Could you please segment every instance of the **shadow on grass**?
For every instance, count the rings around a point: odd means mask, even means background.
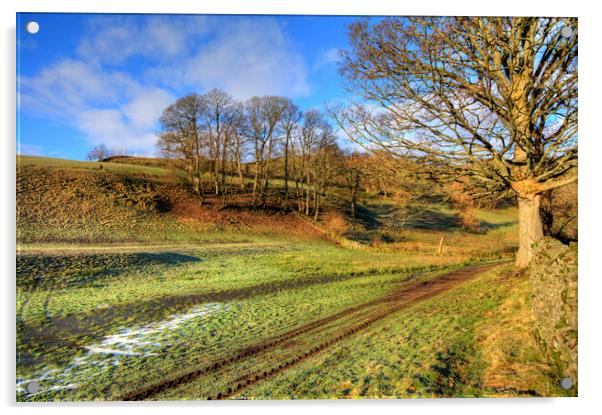
[[[455,397],[478,396],[481,385],[481,379],[483,367],[483,363],[479,357],[479,353],[474,345],[474,341],[463,338],[458,341],[445,350],[437,352],[436,357],[436,363],[430,366],[430,369],[420,374],[416,375],[416,379],[424,386],[427,391],[441,397]]]
[[[105,279],[123,274],[124,271],[140,269],[144,267],[160,265],[171,266],[202,261],[198,257],[176,253],[116,253],[94,254],[60,255],[32,255],[16,256],[16,279],[18,287],[26,290],[45,289],[61,289],[78,287],[103,285]]]
[[[462,225],[461,216],[456,213],[448,213],[433,209],[426,209],[422,206],[408,206],[403,209],[390,204],[377,204],[379,205],[358,206],[356,214],[356,218],[365,228],[368,231],[378,230],[383,228],[402,227],[413,229],[419,229],[443,232],[449,232],[466,230]],[[517,223],[512,221],[508,222],[494,223],[480,220],[480,233],[486,233],[492,230],[509,226]]]

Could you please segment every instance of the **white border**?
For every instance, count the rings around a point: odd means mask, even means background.
[[[598,349],[601,345],[600,303],[602,271],[598,246],[601,234],[600,158],[602,151],[599,128],[599,100],[602,95],[600,73],[600,44],[602,40],[600,16],[590,2],[548,0],[544,1],[506,0],[499,2],[471,1],[333,0],[229,0],[194,2],[190,0],[108,0],[78,1],[56,0],[3,0],[0,4],[3,35],[1,61],[3,95],[0,101],[0,124],[4,133],[1,171],[3,233],[1,250],[3,269],[2,304],[4,337],[1,343],[2,357],[0,394],[7,413],[36,413],[42,411],[52,414],[100,414],[129,412],[151,414],[161,414],[171,409],[179,414],[215,412],[234,413],[276,413],[299,414],[346,411],[350,415],[376,411],[380,413],[493,414],[536,412],[571,414],[599,411],[602,405],[598,388],[602,371]],[[15,16],[16,11],[29,12],[203,13],[228,14],[262,14],[429,15],[558,15],[579,17],[580,53],[580,139],[581,148],[579,193],[580,197],[580,262],[579,301],[580,397],[571,399],[449,400],[394,401],[309,401],[233,402],[166,404],[94,404],[76,405],[16,406],[14,402],[15,345],[14,338],[14,286],[15,133]]]

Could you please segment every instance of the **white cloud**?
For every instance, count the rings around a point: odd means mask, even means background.
[[[132,150],[148,150],[154,146],[155,137],[153,132],[162,110],[174,100],[173,96],[163,89],[141,85],[128,74],[121,72],[109,72],[98,66],[80,61],[66,60],[57,63],[34,77],[21,77],[21,108],[35,114],[58,120],[79,130],[92,145],[105,144],[110,147],[126,147]]]
[[[74,55],[51,64],[33,76],[20,77],[20,102],[22,110],[56,121],[60,121],[80,131],[91,145],[104,144],[110,147],[127,148],[129,152],[147,154],[154,151],[158,118],[163,110],[176,98],[176,94],[220,88],[241,99],[256,95],[278,94],[293,97],[309,94],[305,61],[277,21],[267,17],[256,18],[193,16],[148,16],[143,19],[126,16],[99,16],[89,20],[89,35],[82,39]]]
[[[295,46],[285,35],[279,24],[274,20],[262,18],[241,20],[228,24],[219,31],[214,40],[199,48],[198,53],[188,63],[185,75],[191,84],[197,85],[204,89],[221,88],[238,98],[247,98],[254,95],[286,95],[291,97],[308,95],[309,91],[306,66],[302,56],[295,51]]]
[[[116,109],[90,109],[80,113],[74,123],[78,129],[86,134],[88,141],[94,144],[105,144],[108,148],[132,151],[140,151],[147,150],[153,147],[157,138],[154,133],[148,131],[148,126],[145,128],[138,128],[130,123],[121,111]]]
[[[82,40],[77,49],[78,56],[86,61],[100,63],[118,65],[133,57],[142,57],[157,61],[176,58],[181,55],[186,53],[192,36],[202,36],[208,33],[211,26],[206,16],[146,16],[143,20],[138,17],[118,15],[108,16],[104,15],[90,19],[88,23],[90,36]]]
[[[147,129],[152,127],[156,123],[162,112],[168,105],[174,101],[174,97],[165,90],[158,88],[153,88],[143,91],[122,107],[122,113],[133,127],[141,129]]]
[[[313,66],[313,71],[318,70],[330,65],[337,64],[341,59],[339,53],[339,49],[335,48],[324,50],[319,53]]]
[[[20,81],[21,87],[21,100],[26,109],[44,112],[49,111],[52,115],[62,119],[64,114],[70,108],[83,106],[87,100],[104,101],[111,98],[111,88],[105,88],[106,81],[102,79],[105,75],[97,72],[87,64],[79,61],[69,60],[64,60],[44,70],[34,77],[21,77]]]

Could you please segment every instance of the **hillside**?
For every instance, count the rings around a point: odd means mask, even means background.
[[[81,243],[195,241],[200,242],[254,240],[268,236],[283,238],[319,238],[335,234],[378,249],[431,254],[437,249],[441,236],[445,235],[444,247],[447,255],[474,256],[487,252],[494,255],[511,254],[516,244],[516,211],[512,209],[476,211],[483,231],[475,232],[461,228],[458,211],[441,204],[403,206],[378,194],[370,195],[361,203],[356,220],[350,217],[344,197],[332,197],[326,201],[326,208],[318,223],[292,212],[288,213],[277,208],[265,209],[242,208],[249,196],[239,190],[230,196],[227,206],[222,198],[209,195],[202,207],[189,189],[167,165],[166,161],[131,157],[114,158],[107,162],[90,162],[23,156],[18,159],[17,178],[17,226],[18,240],[23,243]],[[279,193],[278,181],[271,191]]]
[[[227,205],[222,197],[208,196],[203,206],[176,174],[158,160],[114,159],[104,163],[20,156],[17,171],[17,368],[17,397],[19,401],[101,399],[341,398],[466,396],[563,396],[577,393],[557,387],[564,370],[540,350],[533,311],[550,315],[546,302],[533,307],[528,275],[511,273],[510,261],[516,248],[516,211],[512,208],[474,211],[479,220],[478,230],[463,228],[458,210],[440,203],[405,205],[375,192],[362,198],[356,219],[349,215],[344,197],[331,197],[318,222],[272,204],[267,209],[245,206],[246,191],[231,194]],[[32,381],[42,389],[35,394],[28,391]]]
[[[296,236],[316,236],[317,232],[295,216],[246,211],[222,211],[220,202],[209,200],[202,209],[186,186],[167,168],[136,163],[128,164],[121,162],[88,162],[21,156],[17,168],[17,239],[22,242],[86,242],[95,243],[118,242],[187,241],[233,241],[259,238],[266,234]],[[245,229],[245,236],[237,235],[240,229]]]

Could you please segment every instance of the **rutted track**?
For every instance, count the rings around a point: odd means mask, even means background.
[[[119,399],[124,401],[149,399],[160,393],[195,380],[199,377],[217,372],[237,362],[253,357],[261,356],[306,334],[319,331],[343,318],[367,309],[367,314],[361,316],[361,321],[338,330],[335,335],[305,350],[261,370],[252,371],[236,378],[221,391],[207,397],[208,400],[226,398],[245,389],[262,380],[273,376],[322,351],[326,348],[360,331],[402,309],[414,303],[437,295],[454,287],[499,264],[500,263],[474,266],[452,271],[431,280],[410,284],[383,297],[352,307],[281,334],[217,360],[201,368],[193,370],[158,384],[148,386],[125,395]]]

